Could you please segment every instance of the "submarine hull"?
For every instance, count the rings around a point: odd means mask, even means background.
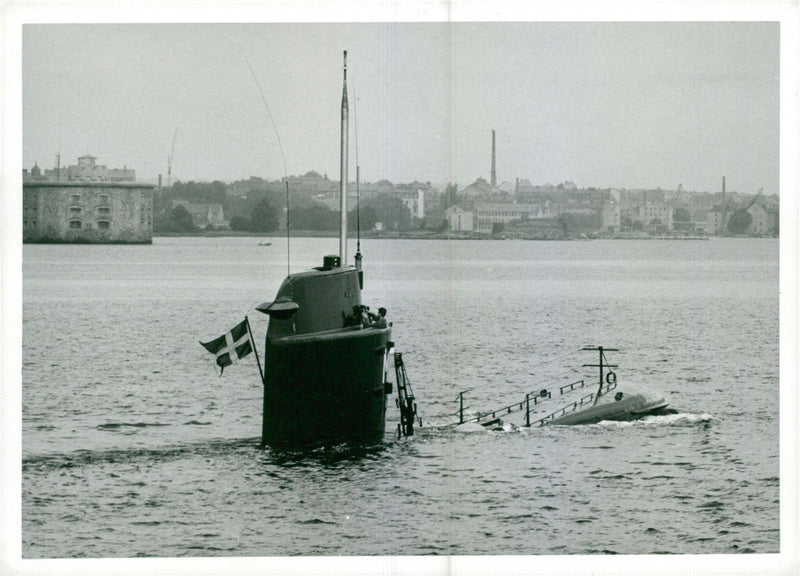
[[[352,441],[363,443],[376,443],[382,441],[385,433],[386,389],[384,382],[385,364],[391,336],[391,328],[346,328],[321,333],[267,339],[265,353],[265,376],[262,443],[274,447],[310,447]]]
[[[627,386],[620,386],[611,392],[599,398],[596,404],[585,409],[575,411],[564,415],[547,422],[548,425],[578,425],[593,424],[602,421],[626,421],[639,419],[645,416],[666,413],[668,403],[661,394],[641,387]]]

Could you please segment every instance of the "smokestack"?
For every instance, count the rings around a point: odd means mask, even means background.
[[[493,128],[492,133],[492,146],[491,169],[491,185],[495,188],[497,183],[496,180],[496,159],[495,136],[495,131]]]
[[[725,229],[727,228],[728,222],[727,206],[726,197],[726,180],[724,175],[722,178],[722,229],[720,232],[724,233]]]
[[[724,175],[722,178],[722,201],[723,213],[727,214],[726,195],[726,179]]]
[[[56,180],[59,181],[61,180],[60,156],[60,151],[56,156],[56,172],[57,172],[56,176]]]

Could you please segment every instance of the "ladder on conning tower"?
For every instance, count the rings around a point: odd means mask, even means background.
[[[398,407],[400,411],[400,424],[398,424],[397,431],[398,438],[401,436],[412,436],[414,433],[414,421],[417,416],[417,406],[415,402],[415,398],[403,362],[402,353],[394,352],[396,378],[398,395],[396,401]]]

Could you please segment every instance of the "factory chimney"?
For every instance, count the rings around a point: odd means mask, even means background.
[[[492,133],[492,146],[491,169],[491,183],[492,187],[496,187],[497,183],[496,178],[496,159],[495,136],[495,131],[493,128]]]

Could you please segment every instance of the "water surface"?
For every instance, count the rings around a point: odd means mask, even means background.
[[[390,396],[385,442],[375,447],[342,447],[302,454],[259,449],[261,390],[255,359],[251,356],[217,376],[212,357],[197,342],[217,337],[248,314],[261,350],[267,321],[254,307],[272,299],[287,270],[285,239],[262,247],[258,238],[156,238],[152,246],[24,245],[23,253],[22,558],[239,556],[687,554],[772,553],[779,552],[778,241],[765,239],[714,239],[702,242],[635,241],[535,242],[362,240],[366,272],[364,301],[373,308],[387,306],[398,351],[402,351],[424,423],[413,438],[396,439],[397,411]],[[613,346],[618,379],[661,390],[678,413],[634,422],[571,427],[519,428],[512,413],[504,429],[471,433],[453,431],[458,392],[465,391],[470,411],[491,409],[521,400],[526,392],[594,376],[595,355],[580,350],[591,345]],[[338,248],[337,239],[292,239],[292,272],[307,269]]]

